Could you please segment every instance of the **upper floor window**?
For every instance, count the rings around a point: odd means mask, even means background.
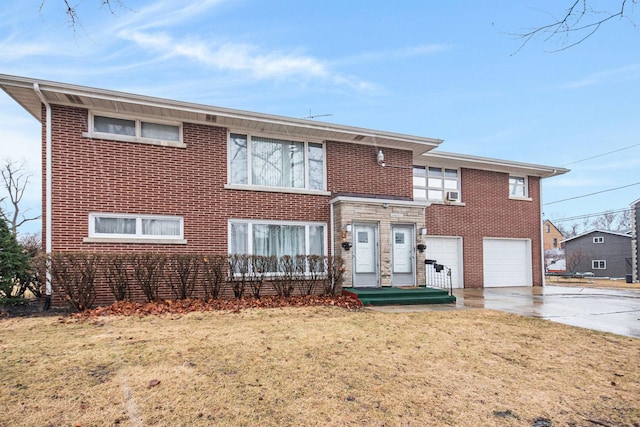
[[[183,239],[183,218],[175,216],[140,215],[126,214],[91,213],[89,216],[89,237],[94,237],[144,239]]]
[[[593,237],[593,243],[604,243],[604,237],[602,236],[596,236],[598,237]]]
[[[606,269],[606,260],[592,260],[592,269]]]
[[[553,238],[553,247],[556,248],[558,247],[558,240],[557,238]]]
[[[547,224],[545,226],[546,233],[550,233],[550,226],[551,225]]]
[[[452,169],[436,167],[413,166],[413,193],[414,199],[423,199],[435,201],[442,201],[446,200],[455,201],[460,201],[459,192],[460,187],[459,180],[459,173],[457,169]]]
[[[256,186],[289,188],[315,190],[324,190],[325,186],[325,157],[323,144],[318,143],[294,141],[231,133],[229,140],[229,183],[234,184],[243,184]]]
[[[525,177],[515,176],[509,176],[509,196],[518,198],[519,197],[524,198],[528,197],[527,190],[527,181]]]
[[[180,143],[182,138],[181,125],[174,123],[163,123],[132,118],[107,116],[108,115],[92,114],[90,117],[90,127],[92,136],[103,136],[108,138],[127,141]]]

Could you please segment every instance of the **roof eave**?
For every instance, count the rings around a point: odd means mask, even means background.
[[[255,129],[269,133],[289,134],[295,136],[311,136],[318,139],[331,140],[383,147],[409,149],[416,155],[429,151],[441,144],[444,140],[322,122],[213,106],[121,92],[0,74],[0,87],[11,97],[37,119],[41,121],[40,100],[34,89],[34,84],[38,85],[40,90],[51,104],[72,106],[98,110],[112,110],[123,111],[151,109],[165,117],[190,122],[198,122],[230,128],[241,128]],[[69,101],[74,98],[77,102]]]
[[[415,164],[435,164],[446,167],[449,166],[457,168],[459,167],[507,173],[520,173],[529,176],[537,176],[543,178],[547,178],[563,174],[569,172],[569,169],[558,167],[518,162],[499,159],[476,156],[432,150],[414,159]]]

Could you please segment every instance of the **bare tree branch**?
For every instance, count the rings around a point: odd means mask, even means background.
[[[8,199],[10,205],[10,209],[5,209],[0,205],[0,215],[7,223],[13,235],[16,236],[18,228],[27,222],[39,219],[40,215],[31,217],[25,216],[26,211],[21,214],[20,205],[29,182],[31,175],[24,172],[24,165],[14,162],[7,159],[0,173],[2,180],[2,191],[8,194],[0,199],[1,204]]]
[[[63,0],[65,11],[67,18],[70,27],[75,31],[78,26],[81,26],[81,21],[78,12],[78,8],[82,0],[75,4],[70,0]],[[99,0],[101,8],[105,7],[111,15],[117,16],[116,7],[130,10],[122,0]],[[39,11],[42,14],[44,7],[48,0],[41,0]]]
[[[633,8],[630,12],[627,7],[630,3],[634,7],[638,0],[619,0],[619,8],[612,12],[593,9],[590,5],[590,0],[573,0],[572,4],[566,11],[563,17],[549,24],[538,27],[528,32],[512,34],[522,39],[522,43],[515,53],[517,53],[535,37],[543,35],[547,35],[544,39],[545,43],[554,39],[563,38],[565,42],[563,46],[550,52],[557,52],[565,50],[575,46],[583,42],[599,30],[602,25],[607,23],[615,18],[627,18],[632,25],[636,25],[629,19],[633,14]],[[575,34],[579,39],[570,41]]]

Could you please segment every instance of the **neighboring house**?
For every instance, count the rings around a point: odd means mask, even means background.
[[[597,277],[623,278],[631,272],[631,255],[632,251],[631,244],[632,239],[630,234],[626,234],[601,230],[592,230],[565,240],[563,242],[565,250],[567,271],[572,272],[592,272]]]
[[[407,286],[425,284],[425,257],[451,267],[454,286],[476,288],[487,286],[540,286],[543,282],[540,188],[542,179],[565,173],[567,169],[436,151],[442,140],[204,105],[0,74],[0,86],[43,125],[43,237],[47,251],[139,251],[338,255],[345,259],[345,287]]]
[[[562,234],[558,228],[549,220],[545,220],[543,223],[543,243],[545,266],[545,271],[548,273],[561,273],[566,271],[565,255],[561,243],[564,239]]]
[[[545,251],[562,247],[560,243],[564,238],[564,237],[559,229],[549,220],[545,220],[543,223],[543,247]]]
[[[640,282],[640,269],[639,265],[640,243],[639,235],[640,223],[640,198],[631,204],[632,238],[632,276],[631,278],[634,283]]]

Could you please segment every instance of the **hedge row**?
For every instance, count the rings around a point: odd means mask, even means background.
[[[98,286],[106,284],[116,301],[131,300],[132,295],[142,293],[148,302],[157,301],[162,287],[167,285],[176,299],[185,299],[204,294],[206,300],[221,298],[227,289],[232,291],[235,298],[241,298],[248,292],[255,298],[260,298],[262,292],[269,287],[271,292],[279,296],[290,297],[296,288],[301,295],[321,294],[332,295],[340,288],[343,280],[344,266],[342,258],[313,255],[307,256],[272,256],[196,254],[120,253],[110,254],[75,252],[58,252],[36,262],[37,270],[42,271],[47,264],[50,268],[53,291],[62,295],[76,309],[81,311],[89,308],[95,303]],[[44,278],[44,274],[39,274],[40,279]]]

